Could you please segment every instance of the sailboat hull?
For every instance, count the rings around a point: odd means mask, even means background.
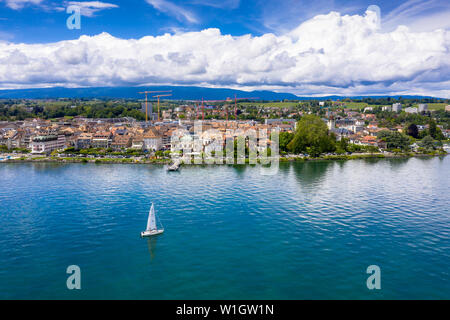
[[[145,231],[141,232],[141,237],[149,237],[161,234],[164,232],[164,229],[159,229],[161,230],[155,230]]]

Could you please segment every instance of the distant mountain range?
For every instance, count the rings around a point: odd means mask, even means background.
[[[113,98],[136,99],[143,99],[143,95],[139,94],[140,91],[172,91],[172,96],[164,99],[183,100],[201,100],[202,98],[206,100],[220,100],[228,98],[234,99],[235,95],[239,98],[256,98],[259,100],[282,100],[286,99],[291,100],[335,100],[347,98],[343,96],[307,97],[302,97],[287,93],[281,93],[270,91],[246,91],[222,88],[209,88],[190,86],[148,86],[144,87],[102,87],[80,88],[69,88],[61,87],[47,88],[25,89],[0,90],[0,99],[46,99],[69,98]],[[379,98],[391,97],[396,99],[400,96],[355,96],[349,98],[354,98],[359,99],[368,97]],[[402,96],[400,97],[413,99],[430,98],[434,97],[418,96]]]

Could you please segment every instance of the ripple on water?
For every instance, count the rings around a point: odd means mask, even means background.
[[[74,294],[65,289],[65,268],[72,263],[82,267],[84,288],[77,298],[197,299],[234,298],[260,299],[343,298],[429,298],[450,299],[449,274],[450,224],[449,173],[450,162],[447,158],[426,160],[421,159],[332,162],[282,163],[276,176],[261,176],[258,167],[244,166],[220,166],[184,167],[175,174],[167,173],[162,166],[9,164],[0,164],[0,245],[2,267],[0,271],[1,298],[74,298]],[[140,239],[139,234],[145,226],[150,202],[154,202],[159,216],[166,229],[165,234],[151,241]],[[371,264],[380,265],[383,275],[383,292],[374,294],[365,289],[366,267]]]

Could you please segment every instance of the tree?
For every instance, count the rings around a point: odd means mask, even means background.
[[[419,131],[417,126],[413,123],[407,127],[407,134],[412,137],[417,139],[419,135]]]
[[[339,152],[340,153],[344,153],[348,151],[348,139],[344,138],[346,137],[341,137],[341,138],[337,144],[337,149]]]
[[[429,123],[429,127],[428,132],[431,137],[436,140],[444,140],[445,138],[440,128],[438,127],[437,127],[436,123],[432,118]]]
[[[410,139],[405,135],[400,133],[401,132],[395,131],[384,130],[378,133],[378,138],[379,138],[386,142],[388,150],[389,149],[396,149],[407,150],[409,147],[410,143]]]
[[[437,134],[437,127],[436,123],[432,118],[429,123],[429,127],[428,131],[430,136],[435,139]]]
[[[301,118],[297,125],[297,130],[292,140],[287,146],[290,151],[297,153],[307,152],[312,155],[318,155],[325,152],[333,152],[336,148],[334,135],[330,135],[327,127],[323,120],[319,117],[311,114],[312,115],[307,115]]]
[[[280,132],[279,137],[279,147],[281,151],[288,151],[288,145],[292,140],[294,137],[294,133],[286,132]]]
[[[422,139],[419,143],[420,144],[418,145],[427,150],[433,150],[434,148],[434,142],[433,138],[429,135],[428,135]]]

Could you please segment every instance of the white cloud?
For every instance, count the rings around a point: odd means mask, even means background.
[[[190,0],[189,3],[196,5],[207,6],[216,8],[229,9],[236,9],[240,4],[240,0]]]
[[[114,4],[102,2],[100,1],[86,1],[82,2],[78,1],[65,1],[66,7],[74,5],[80,7],[81,9],[81,14],[88,17],[93,17],[96,12],[107,9],[118,8],[119,6]]]
[[[13,34],[8,32],[0,31],[0,41],[3,40],[11,40],[15,37],[14,36]]]
[[[400,5],[389,13],[386,17],[382,19],[383,23],[382,25],[385,30],[394,30],[399,24],[408,26],[412,31],[429,31],[439,28],[450,29],[450,4],[448,1],[434,0],[429,0],[425,1],[421,0],[408,0]]]
[[[149,36],[138,39],[119,39],[105,33],[95,36],[83,36],[76,40],[44,44],[26,44],[0,43],[0,88],[10,88],[55,86],[103,86],[157,84],[199,85],[251,89],[275,89],[304,95],[351,94],[423,94],[450,97],[450,32],[442,29],[428,32],[413,32],[404,27],[399,27],[393,31],[384,33],[377,29],[375,12],[367,11],[365,15],[341,15],[335,12],[314,17],[284,35],[265,34],[258,37],[248,35],[237,37],[222,34],[218,29],[208,29],[198,32],[167,34],[157,37]]]
[[[321,14],[326,14],[332,11],[337,11],[343,14],[348,14],[362,11],[368,6],[358,5],[353,1],[346,1],[343,3],[333,0],[316,0],[312,1],[290,0],[257,0],[261,14],[260,18],[258,18],[252,14],[266,29],[277,34],[283,34],[298,26],[298,22],[307,20]]]
[[[26,5],[30,4],[34,5],[38,5],[42,3],[44,1],[42,0],[2,0],[0,1],[5,2],[8,7],[12,9],[17,10],[21,9]]]
[[[191,12],[171,2],[164,0],[146,0],[146,2],[153,6],[156,10],[166,13],[173,16],[177,19],[181,21],[186,21],[192,23],[198,23],[198,20],[196,16]]]
[[[68,6],[75,5],[81,7],[81,14],[88,17],[93,17],[95,13],[102,10],[114,8],[118,8],[119,6],[114,4],[98,1],[63,1],[64,6],[53,4],[55,3],[44,3],[44,0],[0,0],[0,2],[5,2],[8,7],[15,10],[19,10],[23,8],[27,5],[33,5],[38,6],[42,9],[48,11],[65,11]]]

